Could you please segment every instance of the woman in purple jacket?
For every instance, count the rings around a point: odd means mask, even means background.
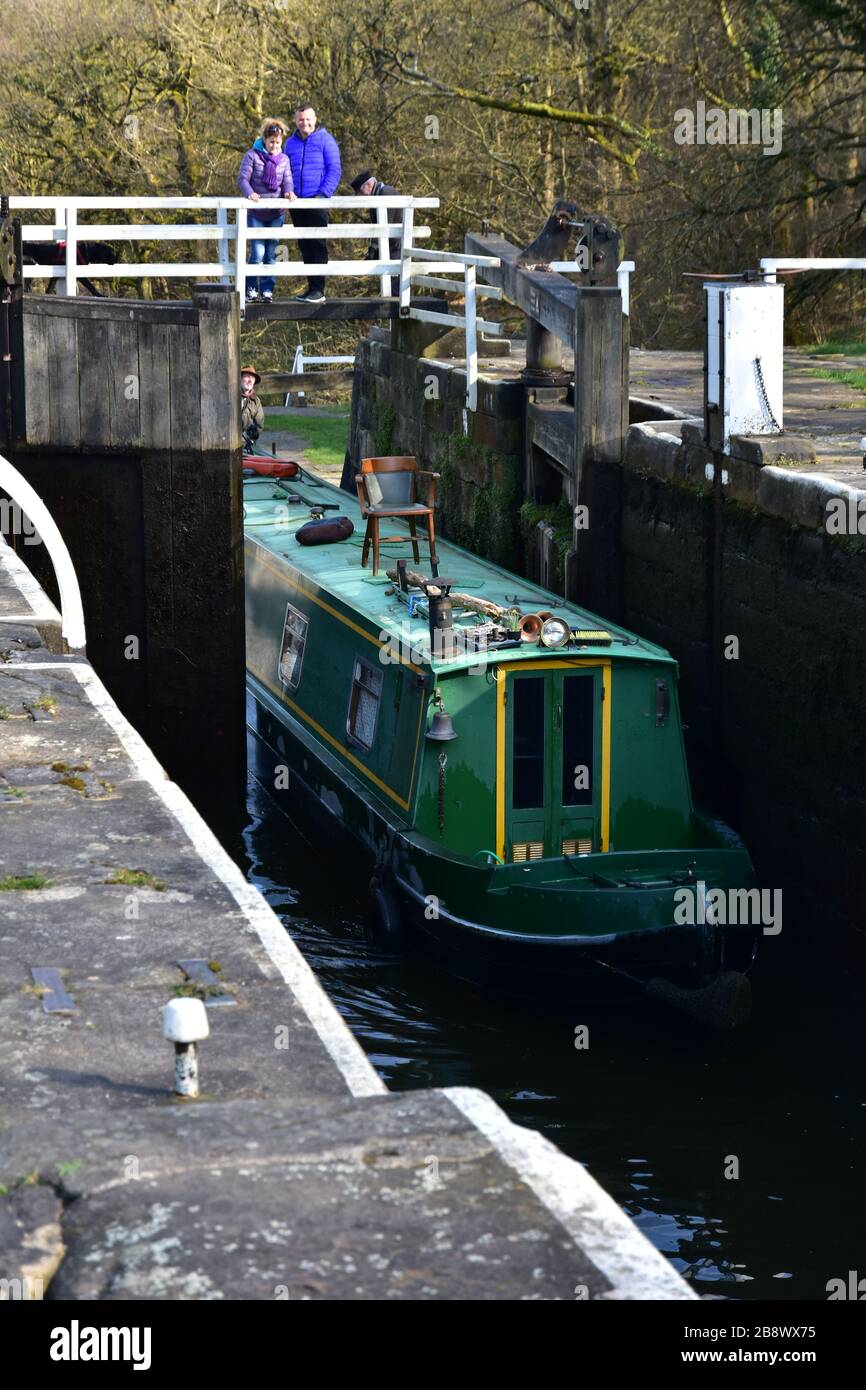
[[[270,198],[285,198],[294,201],[295,195],[290,160],[282,148],[287,129],[280,120],[269,118],[261,126],[259,139],[243,156],[236,184],[243,196],[257,203]],[[249,239],[247,256],[249,264],[273,265],[276,256],[277,239]],[[247,302],[255,302],[260,296],[264,302],[272,302],[275,283],[274,276],[251,277],[247,284]],[[282,209],[267,211],[248,211],[247,222],[249,227],[282,227],[284,220]]]

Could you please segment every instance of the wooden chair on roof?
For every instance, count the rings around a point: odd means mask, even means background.
[[[379,524],[383,518],[400,517],[408,523],[414,561],[418,564],[420,556],[416,530],[417,522],[424,519],[431,558],[435,555],[435,531],[434,522],[435,486],[440,474],[419,469],[415,456],[385,456],[362,459],[356,479],[356,484],[362,516],[367,520],[362,555],[362,566],[366,566],[371,545],[373,553],[373,574],[378,575],[380,543],[406,540],[405,534],[380,536]],[[422,477],[428,480],[425,502],[417,500],[417,480]]]

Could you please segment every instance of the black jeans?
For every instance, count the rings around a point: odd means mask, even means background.
[[[300,248],[302,261],[307,265],[328,264],[327,241],[307,238],[299,240],[298,244]],[[290,212],[293,225],[299,227],[324,227],[329,225],[329,213],[325,210],[302,209]],[[325,293],[325,278],[309,276],[308,291],[314,293]]]

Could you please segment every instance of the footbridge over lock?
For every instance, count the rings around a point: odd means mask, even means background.
[[[464,329],[467,370],[466,409],[476,409],[477,332],[500,333],[500,326],[477,317],[478,299],[498,296],[498,290],[477,286],[478,267],[494,268],[495,258],[426,247],[422,243],[431,236],[431,226],[416,221],[416,215],[439,207],[438,197],[398,195],[383,197],[345,197],[267,200],[268,209],[287,217],[294,211],[335,213],[339,219],[326,226],[249,226],[249,215],[262,205],[240,197],[175,197],[15,196],[3,199],[4,217],[19,215],[21,283],[42,282],[65,298],[77,298],[82,290],[99,296],[98,283],[141,282],[151,300],[156,292],[169,299],[168,283],[210,280],[237,293],[241,319],[251,322],[317,320],[326,322],[402,318]],[[262,272],[262,263],[249,260],[251,242],[278,243],[277,258],[266,272],[279,283],[308,279],[311,266],[290,256],[310,240],[329,244],[328,262],[315,265],[315,275],[331,284],[339,279],[374,281],[376,293],[348,298],[328,296],[321,303],[277,296],[270,302],[247,302],[248,282]],[[444,302],[413,298],[413,291],[455,289],[463,295],[461,312],[448,314]],[[164,253],[162,259],[140,258],[149,242]],[[352,243],[367,243],[363,258],[352,253]]]

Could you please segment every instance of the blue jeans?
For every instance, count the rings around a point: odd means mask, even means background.
[[[273,265],[275,259],[278,242],[274,239],[249,239],[247,260],[251,264]],[[282,209],[271,212],[259,212],[247,211],[247,227],[281,227],[285,221]],[[252,275],[247,281],[247,288],[256,288],[262,293],[274,293],[275,277],[271,276],[256,277]]]

